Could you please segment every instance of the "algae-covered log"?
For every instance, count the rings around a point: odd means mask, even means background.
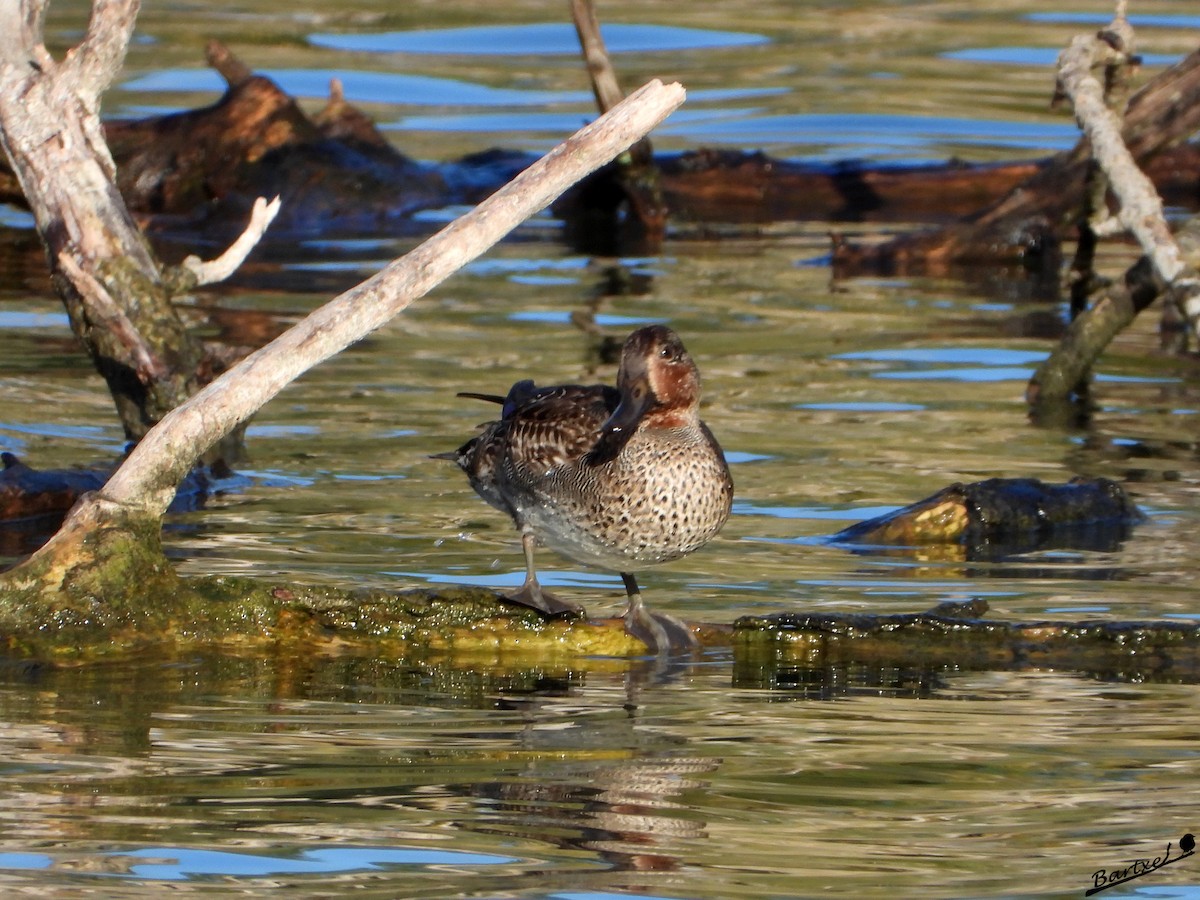
[[[980,618],[987,609],[985,601],[975,601],[959,609],[940,607],[924,614],[874,616],[858,615],[818,615],[789,613],[744,617],[734,623],[733,639],[739,683],[743,686],[771,686],[795,668],[811,669],[858,664],[874,667],[901,667],[913,670],[931,666],[954,671],[1035,668],[1054,668],[1093,673],[1108,678],[1162,677],[1191,682],[1200,678],[1200,622],[1056,621],[1012,622]]]
[[[950,544],[973,546],[996,544],[1024,546],[1041,538],[1075,536],[1086,539],[1088,533],[1123,533],[1143,517],[1119,483],[1103,478],[1076,478],[1066,484],[1047,484],[1035,479],[993,479],[969,484],[955,483],[928,498],[885,515],[850,526],[833,536],[835,542],[899,546]]]
[[[592,623],[579,619],[547,621],[533,611],[510,603],[496,592],[474,588],[369,593],[220,577],[181,578],[163,554],[159,522],[92,493],[76,507],[56,536],[57,547],[83,548],[87,551],[40,553],[0,577],[0,654],[53,661],[82,661],[154,647],[184,653],[209,648],[258,650],[285,642],[306,652],[364,652],[396,657],[431,651],[484,653],[495,659],[515,654],[557,657],[595,655],[628,656],[645,650],[615,622]]]

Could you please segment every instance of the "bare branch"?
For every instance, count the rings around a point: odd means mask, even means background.
[[[1163,292],[1167,295],[1164,335],[1178,316],[1174,309],[1182,310],[1193,330],[1200,326],[1200,280],[1183,255],[1165,220],[1161,199],[1150,181],[1138,166],[1121,133],[1121,116],[1093,70],[1106,66],[1111,85],[1114,64],[1126,61],[1133,44],[1132,30],[1124,17],[1124,4],[1120,2],[1115,20],[1096,36],[1077,36],[1059,56],[1057,95],[1069,98],[1094,160],[1119,205],[1114,215],[1106,217],[1097,204],[1089,237],[1128,229],[1141,246],[1145,256],[1126,273],[1125,286],[1110,288],[1074,319],[1060,346],[1039,367],[1027,386],[1026,396],[1038,416],[1062,411],[1057,408],[1076,388],[1110,340]]]
[[[599,110],[605,112],[617,105],[624,96],[602,38],[600,27],[593,0],[571,0],[570,4],[575,25]]]
[[[69,68],[77,89],[94,104],[113,81],[123,64],[140,6],[140,0],[93,0],[92,13],[84,39],[79,45],[68,52],[63,65]]]
[[[1162,201],[1150,180],[1139,168],[1121,136],[1120,119],[1104,102],[1104,89],[1091,70],[1116,51],[1104,39],[1078,36],[1059,57],[1059,87],[1072,100],[1077,120],[1089,140],[1093,156],[1106,173],[1119,206],[1117,217],[1136,239],[1161,279],[1168,285],[1169,299],[1183,310],[1194,332],[1200,329],[1200,277],[1185,260],[1164,216]],[[1127,34],[1128,24],[1119,17],[1108,30],[1123,35]]]
[[[645,135],[684,101],[685,93],[681,86],[653,81],[551,151],[470,212],[371,278],[319,308],[283,335],[251,355],[166,415],[141,441],[103,489],[104,498],[158,517],[165,511],[180,481],[207,448],[241,423],[305,371],[373,331],[473,259],[479,256],[525,219],[548,206],[567,187],[611,160]]]
[[[1138,166],[1122,138],[1119,118],[1105,103],[1104,88],[1092,73],[1093,67],[1115,52],[1111,46],[1098,38],[1077,36],[1059,58],[1059,81],[1061,89],[1072,101],[1078,122],[1090,142],[1093,155],[1108,176],[1112,190],[1120,205],[1118,216],[1123,224],[1133,235],[1166,281],[1171,282],[1182,272],[1184,265],[1163,214],[1162,203],[1153,185]]]
[[[263,197],[257,198],[252,209],[250,220],[245,230],[220,257],[205,263],[198,256],[190,255],[182,261],[181,267],[195,276],[197,286],[225,280],[239,268],[259,241],[281,208],[281,199],[277,196],[269,202]]]

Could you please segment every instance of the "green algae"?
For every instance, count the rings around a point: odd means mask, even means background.
[[[276,645],[325,653],[364,652],[396,657],[421,652],[480,654],[494,658],[557,658],[640,655],[646,651],[617,621],[545,620],[537,612],[509,603],[500,593],[480,588],[416,589],[392,593],[301,586],[230,577],[181,577],[162,553],[158,521],[93,497],[78,508],[55,538],[24,564],[0,576],[0,643],[10,655],[62,662],[83,661],[153,646],[178,652],[207,648],[263,652]]]

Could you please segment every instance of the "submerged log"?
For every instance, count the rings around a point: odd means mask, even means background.
[[[167,658],[206,652],[261,654],[284,649],[294,658],[346,656],[415,661],[448,660],[483,668],[558,665],[577,667],[645,656],[645,647],[625,632],[621,619],[548,621],[532,610],[512,604],[497,592],[480,588],[414,589],[394,594],[351,592],[230,578],[182,578],[147,554],[135,586],[113,593],[104,576],[129,577],[128,560],[115,560],[111,571],[90,572],[61,602],[52,627],[23,603],[0,604],[0,656],[42,663],[76,665],[153,650]],[[688,623],[706,649],[732,652],[735,687],[786,687],[799,670],[898,667],[905,671],[1013,670],[1050,667],[1114,678],[1200,680],[1200,624],[1189,622],[1054,621],[1010,622],[982,618],[987,606],[979,600],[963,609],[937,608],[927,613],[877,616],[784,613],[742,617],[731,625]],[[97,589],[122,601],[100,604]]]
[[[849,161],[827,164],[773,158],[763,153],[734,150],[699,150],[660,158],[664,193],[673,217],[686,222],[766,223],[784,220],[811,220],[837,222],[910,222],[945,223],[985,208],[1049,165],[1049,160],[978,164],[952,160],[939,164],[907,165]],[[1176,206],[1195,210],[1200,204],[1200,146],[1184,144],[1166,150],[1151,161],[1147,171],[1163,196]]]
[[[931,544],[955,544],[976,547],[991,545],[1028,547],[1029,543],[1074,536],[1085,541],[1088,535],[1122,533],[1144,517],[1119,483],[1103,478],[1076,478],[1066,484],[1047,484],[1035,479],[994,479],[979,482],[953,484],[929,497],[894,512],[850,526],[833,536],[833,542],[897,546],[915,546]]]
[[[1110,679],[1156,677],[1193,682],[1200,679],[1200,622],[1064,621],[1009,622],[981,618],[988,608],[984,601],[975,601],[962,610],[939,608],[924,614],[871,616],[784,613],[743,617],[734,623],[735,672],[740,686],[768,687],[795,676],[794,670],[859,665],[875,667],[899,666],[913,671],[932,666],[952,671],[1049,668],[1086,672]]]
[[[0,460],[0,556],[17,557],[28,555],[42,545],[58,529],[67,513],[85,493],[101,489],[112,473],[114,466],[45,470],[32,468],[10,452],[1,452]],[[188,474],[178,488],[167,513],[180,513],[201,508],[211,493],[213,483],[206,468],[197,467]]]
[[[833,260],[835,272],[844,276],[867,270],[893,273],[942,272],[964,262],[989,263],[1020,261],[1030,268],[1057,272],[1063,234],[1075,224],[1078,209],[1082,208],[1084,186],[1091,156],[1090,142],[1082,138],[1072,150],[1057,155],[996,203],[943,229],[904,235],[881,244],[865,245],[835,242]],[[1200,51],[1196,51],[1152,80],[1132,97],[1124,118],[1123,137],[1136,162],[1145,169],[1158,154],[1192,136],[1200,127]]]
[[[0,456],[3,468],[0,472],[0,522],[45,516],[64,515],[83,493],[98,489],[107,478],[107,473],[96,470],[70,470],[38,471],[24,464],[13,454],[4,451]]]
[[[535,160],[532,154],[498,149],[438,163],[413,161],[388,142],[366,115],[345,100],[335,82],[328,105],[311,117],[270,79],[254,74],[218,43],[208,47],[208,62],[225,77],[229,90],[212,106],[165,116],[104,123],[123,198],[152,234],[223,239],[239,229],[258,195],[280,195],[284,205],[266,240],[293,240],[299,235],[429,229],[411,218],[420,210],[481,201]],[[1052,160],[975,165],[951,159],[944,164],[913,166],[851,162],[828,164],[776,159],[756,151],[704,150],[655,155],[664,203],[674,219],[684,222],[758,224],[784,220],[846,222],[944,222],[977,212],[1053,164]],[[1164,150],[1149,162],[1147,172],[1170,204],[1193,209],[1200,206],[1200,148],[1186,144]],[[554,205],[555,214],[578,223],[597,213],[612,217],[614,192],[597,188],[571,192]],[[879,252],[848,245],[839,249],[838,266],[878,265]],[[26,203],[15,178],[0,160],[0,202]]]

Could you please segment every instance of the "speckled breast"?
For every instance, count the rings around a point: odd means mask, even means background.
[[[709,542],[719,531],[729,516],[733,490],[732,481],[720,447],[706,427],[638,431],[613,460],[596,466],[583,459],[537,474],[507,461],[502,465],[501,486],[519,522],[531,527],[545,545],[578,562],[618,571],[630,572],[687,555]]]

